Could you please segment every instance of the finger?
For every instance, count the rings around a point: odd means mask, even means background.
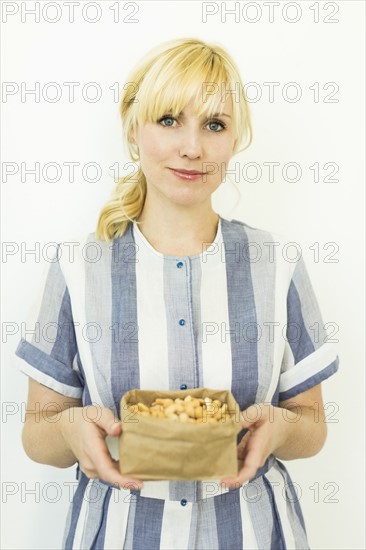
[[[245,482],[250,480],[254,477],[257,472],[258,468],[255,464],[248,464],[244,460],[244,465],[241,469],[236,477],[228,477],[221,480],[220,484],[223,488],[225,486],[230,489],[234,489],[241,486]]]
[[[82,472],[90,479],[97,479],[99,478],[98,473],[94,468],[89,468],[82,463],[83,462],[79,462],[79,467]]]
[[[116,437],[122,434],[122,426],[120,421],[116,421],[118,422],[114,422],[110,427],[109,431],[108,432],[107,431],[108,435]]]
[[[103,480],[116,486],[131,490],[139,490],[143,488],[143,484],[142,480],[135,478],[127,476],[123,476],[120,472],[119,461],[109,460],[106,456],[105,459],[99,468],[98,467],[99,474]]]
[[[244,466],[239,472],[237,477],[227,478],[222,479],[220,483],[221,487],[233,488],[237,488],[243,485],[247,481],[253,478],[256,474],[257,468],[247,465],[246,465],[244,461]]]
[[[110,409],[104,407],[94,406],[90,405],[90,406],[85,407],[85,414],[88,421],[93,422],[99,427],[103,429],[106,434],[115,436],[121,434],[121,424],[118,419]]]
[[[144,485],[142,480],[121,476],[118,469],[113,472],[112,471],[104,473],[97,472],[96,470],[92,470],[84,469],[81,466],[81,469],[89,479],[99,479],[116,487],[117,488],[121,488],[129,490],[141,490]]]
[[[254,404],[249,407],[243,411],[241,412],[242,424],[243,427],[246,428],[252,427],[253,425],[254,424],[260,420],[262,416],[262,410],[261,408],[258,404]]]
[[[260,466],[261,460],[261,448],[258,446],[251,449],[247,448],[243,468],[239,472],[237,477],[230,477],[221,480],[221,485],[225,485],[231,488],[235,488],[239,485],[240,486],[254,477],[257,471]]]
[[[240,442],[238,446],[238,450],[241,451],[245,448],[251,435],[251,433],[249,430],[243,437]]]
[[[255,446],[247,447],[247,451],[245,459],[245,466],[255,473],[256,471],[260,466],[262,458],[262,453],[263,451],[262,446],[258,445]]]
[[[119,486],[124,489],[127,490],[133,491],[137,491],[142,489],[144,485],[142,481],[141,480],[133,479],[122,477],[120,483],[119,481]]]
[[[103,427],[103,428],[107,434],[112,436],[116,436],[120,435],[122,430],[121,423],[120,421],[116,420],[111,410],[105,415],[106,417],[107,418],[103,418],[103,423],[101,427]]]
[[[252,434],[253,433],[248,430],[241,440],[237,448],[237,458],[244,460],[247,451],[247,447],[250,438]]]
[[[102,433],[96,433],[94,437],[89,442],[88,447],[85,451],[86,456],[84,466],[87,462],[89,471],[94,471],[98,474],[92,477],[96,477],[111,484],[124,486],[126,479],[135,490],[143,488],[143,482],[139,479],[127,476],[123,477],[120,472],[119,467],[119,462],[114,461],[111,456]]]

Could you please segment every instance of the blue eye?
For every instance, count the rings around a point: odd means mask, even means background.
[[[208,124],[208,125],[212,125],[212,124],[216,125],[221,126],[221,130],[215,131],[217,130],[212,130],[217,133],[223,131],[226,127],[224,123],[218,120],[211,120]]]
[[[176,120],[171,116],[162,116],[164,117],[160,118],[158,122],[160,123],[164,121],[165,123],[168,120],[172,121]],[[162,126],[172,126],[172,124],[165,124]]]
[[[218,133],[226,129],[226,125],[221,121],[220,120],[212,119],[205,125],[209,126],[214,125],[221,127],[221,128],[210,130],[214,133]],[[166,127],[173,127],[173,125],[176,120],[175,118],[169,115],[165,115],[159,119],[157,123],[161,123],[164,122],[163,126]],[[172,121],[172,123],[167,123],[167,121]]]

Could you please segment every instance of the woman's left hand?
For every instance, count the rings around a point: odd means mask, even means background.
[[[276,449],[283,444],[286,434],[286,423],[281,408],[273,406],[267,403],[258,403],[241,412],[243,428],[247,428],[248,430],[238,446],[238,461],[239,469],[238,476],[233,478],[225,478],[221,480],[221,486],[228,488],[237,488],[254,477],[258,469],[264,465],[269,455]]]

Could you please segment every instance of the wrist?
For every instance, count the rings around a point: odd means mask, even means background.
[[[63,441],[65,449],[69,455],[70,459],[76,462],[77,458],[74,452],[73,448],[71,444],[71,436],[72,432],[75,428],[78,416],[81,412],[81,407],[71,407],[62,411],[60,415],[59,424],[59,431]]]
[[[275,456],[281,455],[281,451],[286,448],[288,442],[291,438],[294,430],[296,429],[296,424],[298,420],[298,415],[294,412],[290,410],[279,407],[274,407],[274,425],[276,429],[274,431],[275,434],[274,437],[272,454],[277,455]]]

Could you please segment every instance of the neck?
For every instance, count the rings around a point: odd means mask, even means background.
[[[159,252],[166,255],[178,255],[193,256],[201,253],[214,241],[217,231],[219,219],[219,215],[210,208],[204,211],[198,209],[194,212],[191,208],[181,209],[178,211],[165,211],[163,215],[155,210],[146,208],[146,203],[144,209],[138,219],[138,228],[151,245]]]

